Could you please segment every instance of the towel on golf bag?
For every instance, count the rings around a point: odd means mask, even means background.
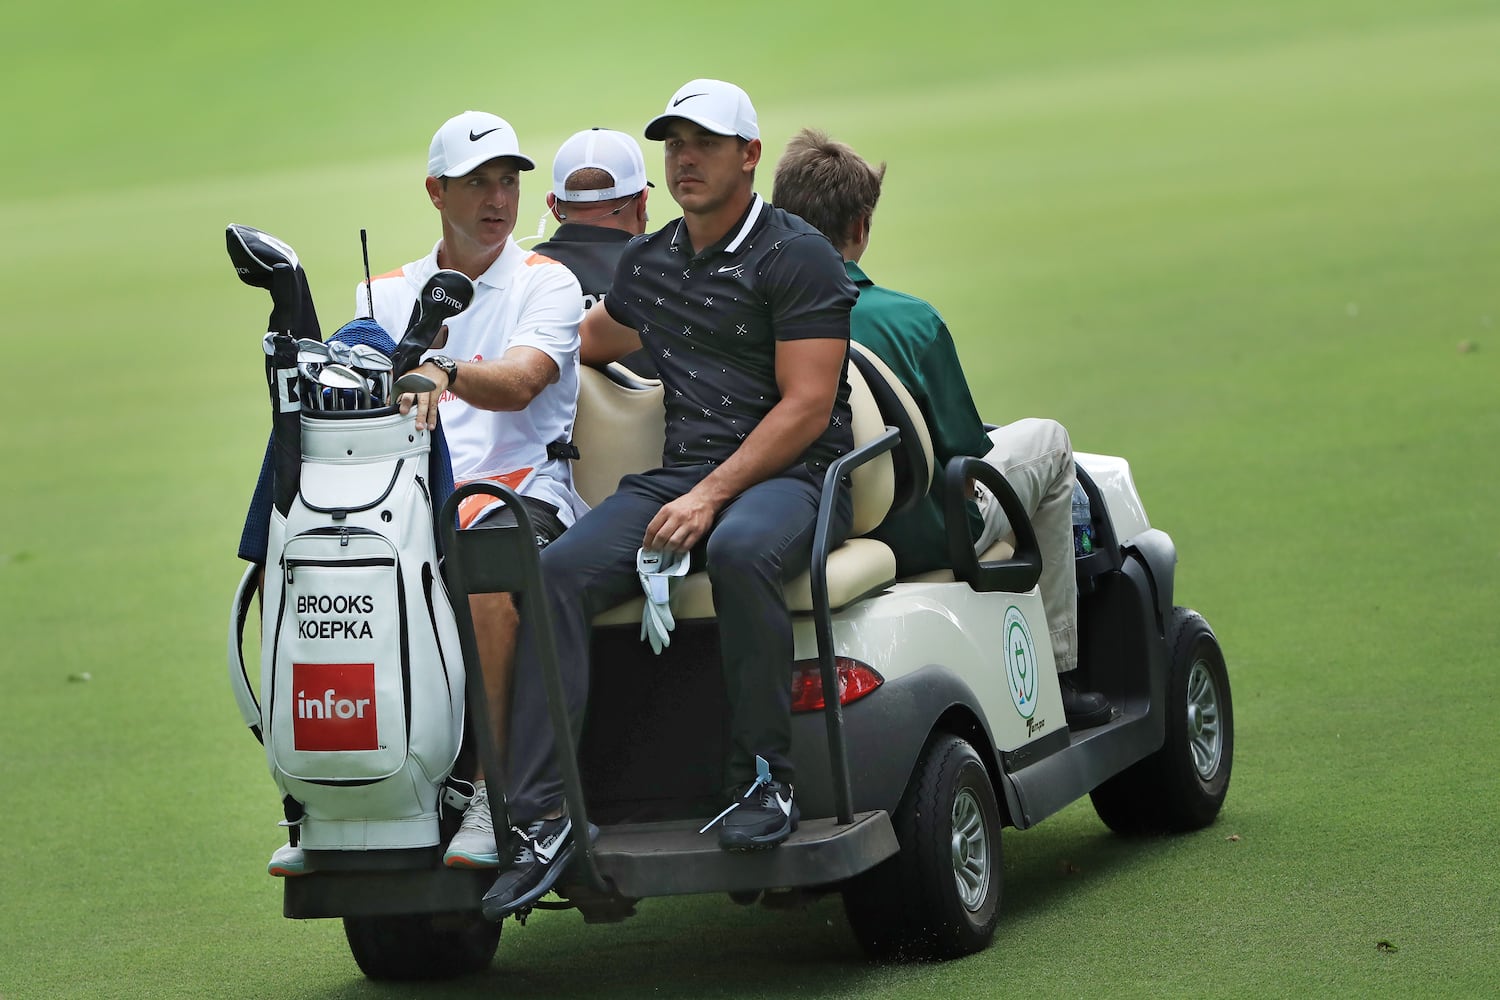
[[[250,563],[265,564],[270,517],[274,499],[274,441],[269,438],[258,478],[246,516],[238,549],[238,557]],[[445,437],[440,426],[433,434],[428,479],[431,488],[434,510],[440,510],[454,488],[450,457]],[[357,318],[344,325],[330,338],[352,346],[363,344],[374,348],[389,356],[395,351],[395,342],[384,328],[371,318]]]
[[[415,415],[385,410],[360,418],[342,412],[337,419],[304,409],[300,417],[302,458],[298,490],[285,515],[271,507],[261,629],[261,706],[249,686],[242,653],[243,628],[253,599],[257,566],[248,567],[231,613],[229,674],[244,721],[262,738],[272,776],[286,803],[288,818],[300,824],[295,841],[305,848],[339,850],[425,847],[438,843],[439,795],[459,751],[463,722],[464,667],[453,611],[438,571],[428,473],[431,435],[416,429]]]

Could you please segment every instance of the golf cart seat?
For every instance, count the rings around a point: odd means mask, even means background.
[[[895,556],[885,543],[866,537],[892,510],[903,509],[926,491],[933,469],[930,437],[911,397],[884,365],[855,344],[848,372],[856,448],[883,433],[889,421],[884,411],[904,405],[895,401],[904,396],[912,415],[893,425],[903,432],[901,446],[859,467],[852,473],[854,513],[851,537],[831,554],[826,572],[831,609],[837,610],[895,580]],[[613,491],[622,476],[660,465],[665,424],[661,383],[641,378],[616,363],[605,370],[583,368],[574,438],[581,456],[574,464],[575,489],[592,506]],[[696,571],[673,588],[673,612],[678,621],[705,620],[716,617],[708,574]],[[595,617],[594,625],[637,625],[641,619],[644,598],[633,598]],[[813,611],[810,576],[806,571],[786,584],[788,607],[795,613]]]
[[[898,427],[903,437],[918,440],[925,457],[927,473],[919,491],[908,493],[908,503],[914,503],[930,486],[931,478],[938,473],[929,429],[918,405],[906,387],[884,361],[863,345],[852,343],[851,360],[861,368],[875,396],[887,425]],[[978,558],[983,562],[998,562],[1010,559],[1015,553],[1015,533],[1009,533],[991,544]],[[956,582],[953,570],[947,567],[902,577],[903,582],[940,583]],[[898,464],[897,471],[916,468],[914,463]],[[893,507],[892,514],[903,508]]]

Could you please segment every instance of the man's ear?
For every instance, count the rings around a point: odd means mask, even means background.
[[[637,219],[640,226],[641,231],[644,232],[645,226],[649,221],[649,216],[647,208],[647,201],[650,191],[649,187],[641,191],[635,210]]]
[[[743,153],[745,158],[742,167],[743,172],[753,172],[761,159],[762,145],[758,138],[747,142],[744,148]]]
[[[549,210],[555,219],[559,222],[565,221],[566,217],[563,213],[558,210],[556,197],[554,192],[548,192],[546,196],[546,203]]]
[[[430,176],[426,178],[426,189],[433,206],[441,210],[443,206],[443,196],[444,192],[440,179]]]

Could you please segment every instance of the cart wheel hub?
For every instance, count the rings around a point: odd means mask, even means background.
[[[963,788],[955,798],[951,814],[951,855],[954,877],[960,901],[971,912],[978,912],[983,906],[988,894],[991,877],[988,830],[978,801],[970,790]]]

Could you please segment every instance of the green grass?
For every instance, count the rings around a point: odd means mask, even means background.
[[[284,236],[301,252],[330,327],[352,309],[360,226],[370,228],[375,267],[391,268],[431,245],[437,226],[419,185],[427,137],[443,116],[473,105],[507,115],[545,169],[527,179],[524,204],[539,217],[551,150],[575,127],[638,127],[693,74],[740,81],[756,99],[771,161],[796,127],[817,124],[891,166],[867,264],[875,280],[930,298],[948,318],[987,417],[1057,416],[1081,449],[1129,456],[1150,514],[1179,544],[1178,595],[1213,621],[1229,657],[1238,726],[1234,778],[1220,823],[1196,836],[1132,843],[1107,834],[1084,802],[1005,842],[1007,898],[993,948],[946,966],[870,967],[860,961],[835,899],[783,914],[702,897],[644,902],[635,921],[593,928],[566,912],[507,927],[493,972],[425,995],[632,996],[1485,996],[1500,989],[1500,880],[1495,867],[1499,575],[1500,297],[1496,290],[1500,15],[1489,3],[1374,0],[1239,6],[1074,0],[1011,11],[954,2],[840,12],[804,3],[624,14],[602,5],[432,11],[379,3],[357,14],[309,4],[122,6],[65,2],[10,11],[0,46],[7,138],[0,168],[0,314],[10,361],[10,420],[0,443],[0,788],[10,821],[0,843],[0,997],[409,996],[360,978],[335,922],[287,922],[261,863],[278,841],[274,792],[225,686],[222,631],[237,568],[232,554],[266,430],[258,344],[265,297],[240,288],[222,255],[223,224],[241,220]],[[602,30],[588,57],[567,54],[558,15]],[[659,188],[653,218],[674,215]]]

